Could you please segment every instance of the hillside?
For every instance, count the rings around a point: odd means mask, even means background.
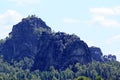
[[[69,65],[73,65],[77,63],[83,64],[87,64],[92,62],[93,61],[97,61],[102,62],[112,60],[116,61],[116,57],[111,55],[111,57],[103,56],[103,53],[102,53],[100,48],[95,47],[91,47],[89,48],[87,44],[77,36],[73,34],[72,35],[64,33],[65,32],[52,32],[52,29],[48,26],[47,26],[45,22],[33,15],[26,18],[23,18],[22,21],[15,25],[14,25],[12,30],[9,34],[9,37],[6,38],[6,40],[1,40],[0,49],[0,54],[4,56],[4,60],[12,64],[12,61],[18,61],[22,60],[27,57],[27,58],[31,59],[33,63],[31,69],[31,70],[35,70],[38,69],[42,71],[44,70],[48,70],[50,66],[54,66],[56,70],[57,69],[63,69],[63,70],[69,66]]]
[[[104,80],[102,79],[109,80],[119,80],[120,78],[120,74],[119,76],[120,71],[119,66],[120,68],[120,63],[116,60],[116,56],[114,55],[104,55],[101,50],[100,48],[94,46],[90,47],[89,48],[86,42],[85,42],[76,35],[74,34],[70,34],[72,35],[62,32],[53,32],[51,28],[48,26],[46,24],[43,20],[33,15],[22,19],[22,21],[15,25],[14,25],[12,30],[9,34],[9,36],[5,39],[1,39],[0,42],[0,79],[3,80],[10,80],[8,79],[15,80],[80,80],[78,79],[87,80]]]

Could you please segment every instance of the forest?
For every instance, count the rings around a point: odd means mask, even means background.
[[[12,30],[9,34],[9,36],[4,39],[0,39],[0,80],[120,80],[120,62],[116,61],[116,56],[114,55],[103,55],[103,54],[100,48],[96,47],[89,47],[86,42],[80,39],[81,38],[74,34],[69,34],[62,32],[53,32],[51,28],[47,26],[45,22],[39,18],[33,15],[22,19],[22,21],[15,25],[14,25]]]
[[[120,62],[114,61],[114,62],[109,61],[104,63],[97,62],[93,62],[89,64],[85,65],[80,65],[82,64],[77,63],[74,65],[69,65],[69,67],[64,70],[58,70],[56,69],[52,66],[50,67],[48,71],[42,71],[38,70],[32,71],[30,70],[31,64],[31,63],[30,59],[26,58],[23,58],[25,59],[18,62],[17,61],[11,62],[11,64],[8,63],[3,60],[3,56],[1,56],[0,59],[0,80],[120,80]]]

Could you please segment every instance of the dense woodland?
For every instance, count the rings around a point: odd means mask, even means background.
[[[52,65],[49,69],[49,71],[42,71],[42,72],[38,70],[32,71],[30,71],[31,63],[30,59],[26,58],[25,59],[18,62],[16,61],[10,63],[12,64],[6,63],[8,62],[3,61],[3,56],[1,56],[0,59],[0,80],[120,80],[120,63],[116,61],[114,62],[109,61],[104,63],[97,62],[93,62],[89,64],[85,65],[81,65],[78,63],[74,65],[70,65],[69,67],[64,70],[59,70],[55,69]]]

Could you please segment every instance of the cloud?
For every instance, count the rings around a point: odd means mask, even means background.
[[[12,10],[8,10],[5,12],[0,14],[0,39],[3,38],[5,38],[11,30],[13,25],[17,23],[22,19],[22,15],[16,11]]]
[[[111,44],[116,42],[120,42],[120,35],[115,35],[117,36],[114,36],[110,38],[107,40],[106,41],[107,44]]]
[[[112,8],[90,8],[89,12],[90,10],[90,13],[100,15],[109,15],[107,16],[112,15],[120,15],[120,6],[116,6]]]
[[[36,4],[41,0],[8,0],[8,1],[16,3],[17,5],[30,4]]]
[[[117,27],[120,26],[120,22],[119,22],[116,20],[112,19],[108,19],[103,16],[97,15],[98,16],[93,16],[92,18],[92,22],[95,23],[97,23],[103,26],[109,27],[109,26],[113,27]]]
[[[90,12],[94,14],[103,15],[113,15],[115,13],[112,9],[108,8],[90,8]]]
[[[22,16],[22,15],[17,12],[13,10],[7,10],[7,11],[1,14],[0,15],[0,24],[4,25],[9,24],[15,23],[21,20]]]
[[[120,27],[120,22],[117,18],[120,14],[120,6],[116,6],[118,7],[108,8],[90,8],[89,10],[92,15],[92,19],[89,21],[93,23],[91,24],[96,24],[96,23],[102,26],[111,27]]]
[[[64,18],[63,21],[64,23],[71,24],[79,24],[80,22],[80,20],[71,18]]]

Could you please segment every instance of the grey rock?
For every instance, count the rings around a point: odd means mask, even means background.
[[[26,18],[22,19],[22,21],[15,25],[14,25],[12,30],[9,35],[9,36],[5,41],[0,43],[0,54],[4,56],[4,60],[11,63],[12,59],[13,60],[17,61],[22,60],[26,57],[33,61],[34,63],[31,68],[31,70],[35,70],[38,69],[42,71],[43,70],[49,70],[50,66],[54,66],[57,69],[64,69],[68,67],[69,65],[73,65],[77,63],[86,64],[92,62],[92,60],[101,61],[103,61],[103,55],[100,49],[100,48],[95,47],[91,47],[89,48],[87,44],[77,36],[73,34],[74,35],[71,35],[61,32],[54,33],[49,26],[47,26],[45,22],[33,15]],[[115,59],[115,56],[114,58],[112,57],[112,59]],[[110,57],[111,59],[111,56],[109,56]]]
[[[89,48],[91,53],[92,60],[103,62],[104,61],[103,56],[103,54],[100,48],[92,46],[92,47]]]

